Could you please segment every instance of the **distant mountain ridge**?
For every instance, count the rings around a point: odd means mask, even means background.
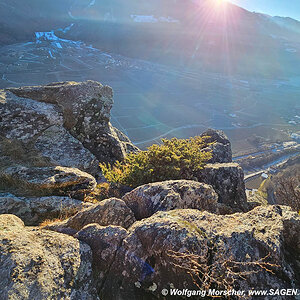
[[[191,66],[210,71],[233,73],[244,73],[252,75],[263,74],[269,76],[296,75],[300,66],[296,55],[300,49],[300,22],[289,18],[273,17],[251,12],[229,3],[218,5],[213,1],[209,0],[196,1],[184,0],[154,0],[150,1],[122,0],[85,0],[43,1],[31,0],[25,4],[20,0],[1,0],[0,5],[0,45],[15,43],[21,41],[34,40],[34,32],[39,31],[48,31],[74,24],[67,32],[57,32],[61,37],[74,40],[81,40],[103,50],[120,54],[127,56],[182,66]]]

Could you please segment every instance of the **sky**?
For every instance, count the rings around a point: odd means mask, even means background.
[[[253,11],[264,13],[274,16],[280,16],[291,17],[300,21],[300,0],[229,0],[229,1],[242,7],[248,10]]]

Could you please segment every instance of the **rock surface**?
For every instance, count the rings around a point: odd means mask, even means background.
[[[218,195],[219,197],[219,203],[224,204],[224,213],[247,211],[249,210],[249,206],[247,202],[247,196],[246,198],[244,179],[244,174],[242,168],[238,164],[234,163],[216,163],[214,164],[208,164],[201,170],[197,176],[197,179],[201,182],[211,185]]]
[[[239,213],[225,216],[212,214],[204,211],[184,209],[157,213],[151,217],[135,223],[129,230],[127,236],[123,241],[121,246],[114,255],[114,245],[111,254],[116,256],[104,280],[100,278],[102,285],[100,296],[104,299],[145,299],[162,298],[160,290],[169,288],[184,289],[198,289],[189,273],[196,272],[195,266],[209,276],[213,276],[218,281],[214,285],[208,279],[207,283],[212,287],[218,289],[226,289],[233,288],[243,290],[280,288],[299,288],[300,282],[300,216],[287,207],[281,206],[260,206],[247,213]],[[284,300],[286,296],[279,296],[275,298]],[[230,273],[230,270],[239,274]]]
[[[126,194],[122,198],[128,206],[134,213],[137,220],[149,217],[158,211],[166,211],[181,208],[190,208],[202,210],[206,210],[212,212],[218,212],[217,204],[218,202],[218,197],[212,187],[206,184],[188,180],[171,180],[167,181],[154,183],[143,185]]]
[[[37,225],[44,221],[45,219],[54,218],[66,215],[74,214],[79,211],[90,206],[91,204],[67,197],[54,196],[42,197],[18,197],[12,194],[8,193],[0,193],[0,214],[12,214],[17,216],[22,219],[25,225]]]
[[[70,218],[62,222],[54,223],[45,227],[47,229],[48,229],[73,235],[75,233],[80,230],[85,226],[94,223],[98,224],[102,226],[113,225],[120,226],[124,228],[130,227],[136,220],[133,213],[123,200],[115,198],[110,198],[101,202],[79,212]]]
[[[1,106],[5,112],[11,113],[15,106],[12,102],[12,99],[23,104],[20,108],[19,122],[20,126],[16,127],[14,121],[5,131],[6,136],[24,139],[24,135],[29,139],[40,135],[52,125],[61,126],[87,149],[94,154],[99,161],[112,162],[123,159],[127,151],[137,150],[126,136],[110,125],[110,113],[113,103],[113,92],[111,88],[94,81],[87,81],[85,82],[67,82],[55,83],[44,86],[13,88],[8,89],[4,102]],[[21,114],[24,113],[28,116],[33,113],[36,117],[36,121],[34,118],[25,126]],[[12,117],[5,116],[0,123],[0,127],[6,127]],[[53,144],[49,143],[55,153],[55,146],[59,141]],[[33,107],[27,109],[29,102]]]
[[[63,126],[63,115],[59,107],[53,104],[40,102],[27,98],[18,97],[10,91],[0,91],[0,95],[2,94],[2,101],[0,101],[0,138],[4,138],[12,144],[22,143],[25,152],[35,150],[37,154],[48,159],[49,161],[48,165],[60,165],[70,167],[76,167],[82,170],[95,174],[98,170],[98,161],[94,155],[87,149],[83,146],[81,142],[73,137]],[[2,156],[7,155],[11,155],[11,153],[6,153],[0,150]],[[18,158],[19,152],[16,151],[14,159]],[[9,150],[16,150],[15,146]],[[77,159],[80,154],[81,160]],[[0,148],[3,143],[0,142]]]
[[[44,157],[49,158],[51,163],[55,165],[59,165],[67,167],[75,167],[79,169],[87,172],[91,174],[96,174],[100,171],[98,166],[99,162],[93,154],[87,149],[83,146],[81,142],[72,136],[65,128],[57,126],[52,126],[47,129],[37,138],[34,146],[40,155]]]
[[[207,130],[201,134],[202,137],[207,136],[210,138],[206,139],[206,141],[213,144],[207,148],[204,149],[206,150],[211,150],[212,152],[212,158],[207,162],[210,163],[228,163],[232,162],[232,157],[231,144],[229,140],[223,131],[219,130],[209,129]]]
[[[110,269],[110,267],[114,261],[115,257],[114,255],[121,246],[123,239],[128,235],[127,231],[123,228],[119,226],[101,226],[98,224],[90,224],[81,229],[74,237],[86,243],[91,247],[93,254],[93,261],[94,275],[97,279],[96,281],[98,285],[97,287],[99,291],[102,286],[102,282]]]
[[[26,194],[32,196],[38,196],[65,195],[77,198],[82,199],[84,195],[91,193],[96,188],[96,181],[94,177],[87,173],[83,172],[78,169],[58,166],[54,167],[34,167],[30,168],[22,166],[16,166],[7,168],[0,173],[0,178],[17,191],[22,194]]]
[[[71,237],[44,230],[25,228],[23,222],[18,218],[12,215],[0,215],[0,299],[31,299],[35,300],[46,299],[72,299],[97,300],[98,298],[93,282],[92,273],[92,256],[90,246]]]

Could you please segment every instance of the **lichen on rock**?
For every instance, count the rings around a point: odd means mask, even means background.
[[[0,215],[0,279],[1,285],[0,290],[1,294],[0,299],[68,299],[73,300],[77,299],[94,300],[99,299],[96,290],[92,275],[92,255],[90,247],[86,244],[74,238],[49,231],[30,228],[25,228],[23,222],[14,215]]]
[[[189,180],[171,180],[168,181],[152,183],[140,186],[126,194],[122,198],[134,213],[136,218],[139,220],[149,217],[158,211],[165,211],[182,208],[191,208],[218,213],[218,197],[212,187],[206,184]]]

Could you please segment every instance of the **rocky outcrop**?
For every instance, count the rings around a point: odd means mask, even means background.
[[[124,201],[116,198],[110,198],[81,211],[76,214],[70,218],[62,222],[54,223],[45,227],[47,229],[65,233],[73,235],[73,234],[82,229],[86,225],[94,223],[98,224],[102,226],[113,225],[120,226],[124,228],[130,227],[136,220],[133,213],[130,208],[126,205]]]
[[[32,167],[30,168],[22,166],[15,166],[7,168],[0,173],[0,177],[11,189],[15,189],[17,193],[24,195],[25,194],[29,196],[40,196],[63,195],[69,196],[80,199],[83,199],[84,195],[91,193],[96,188],[96,181],[94,177],[87,173],[74,168],[69,168],[57,166],[55,167]]]
[[[19,160],[25,164],[24,154],[35,151],[37,156],[41,156],[48,160],[46,165],[60,165],[68,167],[76,167],[82,170],[95,174],[98,170],[98,161],[94,155],[87,149],[82,144],[79,140],[73,137],[63,126],[63,114],[58,106],[50,103],[43,103],[27,98],[18,97],[10,91],[0,91],[2,95],[2,101],[0,101],[0,139],[0,147],[1,157],[5,156],[12,161],[9,163],[12,165]],[[33,165],[37,163],[34,157],[30,163]],[[5,151],[8,143],[11,146]],[[12,151],[15,152],[12,157]]]
[[[1,299],[33,299],[37,300],[44,299],[76,299],[95,300],[99,299],[97,295],[93,282],[92,273],[92,255],[90,247],[86,244],[74,238],[64,235],[58,233],[30,228],[25,228],[23,222],[18,218],[12,215],[0,215],[0,284]]]
[[[207,138],[206,138],[206,142],[212,144],[203,150],[204,151],[211,151],[212,153],[212,158],[207,162],[210,163],[227,163],[232,162],[232,157],[231,144],[229,140],[223,131],[219,130],[209,129],[207,130],[200,135],[203,137],[209,137]]]
[[[219,203],[224,204],[224,213],[236,212],[243,211],[248,211],[249,208],[245,191],[244,176],[243,170],[238,164],[234,163],[216,163],[214,164],[208,164],[201,170],[197,176],[198,180],[207,184],[211,185],[218,195],[219,197]]]
[[[97,180],[92,176],[101,177],[99,162],[107,162],[112,163],[118,160],[123,160],[127,152],[139,151],[125,135],[111,125],[110,120],[110,113],[113,103],[113,93],[111,88],[94,81],[79,82],[63,82],[40,86],[13,88],[0,91],[0,191],[11,193],[23,199],[10,202],[11,207],[6,211],[15,212],[27,222],[30,214],[35,223],[45,211],[52,212],[58,211],[61,207],[53,208],[60,200],[57,196],[65,196],[81,200],[95,189]],[[43,201],[39,207],[41,214],[36,211],[37,205],[36,201],[37,197]],[[56,196],[50,199],[42,197]],[[64,198],[63,203],[69,203]]]
[[[113,244],[111,254],[116,256],[104,279],[98,278],[102,283],[100,295],[103,299],[151,299],[155,298],[164,299],[161,294],[162,289],[199,289],[194,283],[203,284],[196,278],[205,278],[207,286],[203,289],[213,288],[223,290],[235,289],[248,291],[254,288],[265,290],[273,288],[283,289],[300,287],[300,239],[299,235],[300,225],[300,216],[287,207],[281,206],[260,206],[247,213],[239,213],[225,216],[212,214],[204,211],[184,209],[157,213],[151,217],[138,222],[129,228],[128,234],[116,252]],[[286,296],[279,296],[275,298],[284,300]]]
[[[8,193],[0,193],[0,214],[12,214],[17,216],[23,220],[26,225],[38,225],[46,219],[55,218],[67,215],[74,214],[81,210],[90,206],[91,204],[67,197],[54,196],[42,197],[18,197],[12,194]]]
[[[242,168],[237,164],[232,162],[232,157],[231,144],[224,132],[219,130],[209,129],[201,134],[205,139],[209,146],[201,150],[204,151],[211,151],[212,157],[204,167],[203,169],[199,171],[196,177],[199,182],[203,182],[212,186],[215,191],[218,195],[219,211],[222,214],[237,212],[245,212],[253,208],[256,205],[247,202],[246,192],[245,194],[244,174]]]
[[[166,211],[181,208],[191,208],[213,212],[218,212],[217,204],[218,202],[218,197],[212,187],[206,184],[188,180],[171,180],[167,181],[154,183],[143,185],[126,194],[122,198],[128,206],[134,213],[137,220],[149,217],[158,211]]]
[[[94,81],[80,82],[69,82],[55,83],[43,86],[11,88],[4,92],[4,99],[1,104],[0,108],[2,119],[0,123],[0,128],[7,138],[15,138],[23,141],[35,143],[37,138],[40,138],[36,145],[37,149],[41,148],[42,153],[51,155],[52,160],[62,159],[58,164],[64,166],[65,158],[58,153],[54,155],[49,154],[57,151],[56,146],[62,142],[58,137],[52,144],[50,136],[57,133],[63,136],[67,136],[66,143],[64,146],[67,150],[69,146],[73,149],[77,147],[77,154],[81,151],[87,153],[88,149],[100,162],[113,162],[116,160],[122,160],[128,151],[135,151],[138,149],[132,145],[129,139],[110,124],[110,113],[113,103],[113,93],[111,88]],[[40,143],[45,140],[53,151],[46,151]],[[91,155],[90,162],[94,161],[94,157]],[[74,137],[78,142],[74,141],[70,135]],[[49,130],[50,126],[56,126],[53,128]],[[77,166],[76,163],[71,166]]]

